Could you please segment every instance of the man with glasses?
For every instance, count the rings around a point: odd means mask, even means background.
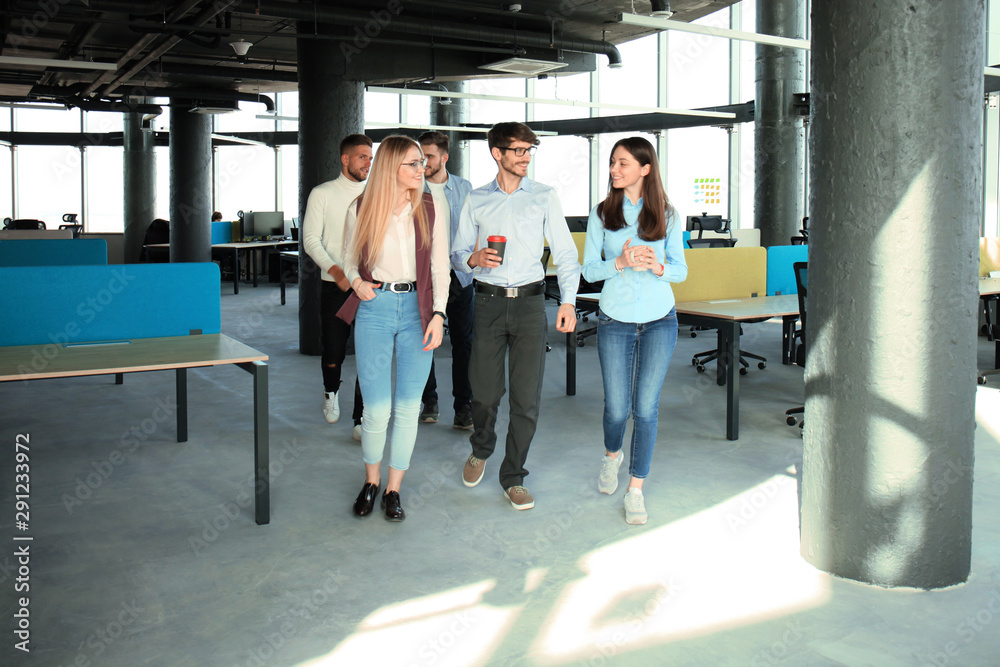
[[[328,423],[337,423],[340,415],[338,395],[341,382],[341,371],[346,355],[350,326],[336,316],[352,291],[342,267],[345,222],[347,210],[352,201],[363,192],[372,161],[372,140],[363,134],[351,134],[344,138],[340,145],[342,172],[336,179],[319,184],[310,191],[302,226],[303,248],[322,271],[321,298],[321,363],[324,386],[323,414]],[[353,416],[354,422],[353,439],[361,441],[360,428],[363,406],[359,384],[356,380]]]
[[[447,315],[452,351],[452,381],[455,415],[453,425],[457,429],[471,430],[473,425],[471,410],[472,391],[469,380],[469,362],[471,351],[473,301],[472,273],[451,270]],[[438,131],[429,131],[417,137],[427,161],[425,175],[425,192],[431,193],[445,219],[436,221],[450,230],[449,247],[453,246],[458,227],[462,206],[472,187],[469,181],[446,170],[449,155],[450,141],[447,135]],[[425,423],[438,422],[439,410],[434,361],[423,394],[423,406],[419,419]]]
[[[451,256],[455,271],[475,275],[472,353],[469,372],[472,390],[472,414],[474,431],[470,439],[472,451],[463,468],[463,484],[474,488],[483,478],[486,459],[495,451],[497,410],[505,389],[504,370],[506,358],[509,368],[509,422],[504,458],[499,470],[499,481],[514,509],[525,510],[534,507],[534,499],[522,483],[528,472],[524,466],[537,423],[545,359],[547,323],[543,293],[545,274],[541,261],[546,238],[557,270],[561,301],[556,317],[556,329],[561,332],[572,332],[576,327],[575,302],[581,270],[576,249],[555,190],[525,177],[538,142],[536,135],[523,123],[497,123],[488,133],[488,145],[499,170],[495,181],[471,191],[465,202]],[[488,246],[488,237],[506,238],[502,259],[497,250]]]

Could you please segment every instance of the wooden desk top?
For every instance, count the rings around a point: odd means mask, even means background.
[[[223,334],[181,336],[115,341],[110,344],[82,344],[66,346],[52,344],[0,347],[0,381],[68,377],[209,366],[268,360],[268,356]]]
[[[726,299],[707,301],[693,301],[676,303],[677,314],[698,315],[723,319],[742,321],[767,317],[781,317],[789,315],[797,315],[799,311],[797,295],[793,294],[784,295],[751,297],[736,299]]]
[[[299,241],[291,240],[285,240],[283,241],[262,241],[240,242],[234,242],[211,244],[211,248],[243,249],[270,247],[275,247],[285,245],[297,244]],[[156,244],[148,244],[144,247],[153,248],[170,248],[170,243],[160,243]]]

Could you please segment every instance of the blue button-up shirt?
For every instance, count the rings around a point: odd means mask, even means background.
[[[448,178],[444,185],[445,194],[450,210],[450,221],[451,231],[449,239],[449,248],[454,247],[455,240],[460,222],[461,211],[467,195],[472,189],[471,183],[462,177],[449,173]],[[467,272],[456,272],[456,277],[463,288],[472,283],[472,274]],[[430,192],[430,187],[425,183],[424,192]]]
[[[543,281],[546,273],[541,261],[546,239],[549,243],[552,261],[556,267],[562,302],[574,305],[579,286],[580,266],[576,246],[570,233],[556,192],[553,188],[523,177],[517,188],[510,194],[503,191],[496,180],[471,191],[462,208],[459,227],[452,249],[452,263],[457,273],[473,274],[467,260],[475,250],[486,246],[488,237],[494,235],[504,236],[507,240],[502,264],[494,269],[476,267],[476,280],[496,286],[515,287]]]
[[[683,282],[687,276],[687,267],[684,255],[680,217],[672,206],[667,212],[667,238],[657,241],[645,241],[639,238],[637,223],[644,199],[632,204],[626,195],[623,202],[623,210],[626,226],[616,231],[607,230],[594,207],[589,216],[582,272],[585,280],[592,282],[605,281],[600,298],[600,308],[608,316],[621,322],[638,323],[654,321],[667,315],[676,303],[669,282]],[[664,275],[658,276],[650,270],[637,271],[629,267],[620,274],[615,267],[615,261],[628,239],[631,247],[645,245],[654,247],[658,262],[664,265]]]

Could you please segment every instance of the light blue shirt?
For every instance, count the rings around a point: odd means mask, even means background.
[[[666,316],[674,306],[675,301],[670,282],[683,282],[687,276],[687,267],[684,255],[680,217],[672,206],[667,212],[667,234],[665,239],[657,241],[644,241],[638,237],[637,220],[643,204],[642,197],[635,205],[625,196],[622,210],[627,225],[618,231],[608,231],[597,213],[596,206],[589,215],[582,273],[587,282],[605,281],[600,298],[600,308],[609,317],[622,322],[637,323],[650,322]],[[630,247],[644,245],[654,247],[658,261],[665,266],[663,276],[657,276],[650,270],[637,271],[629,267],[620,274],[615,267],[615,259],[622,254],[622,248],[627,240],[631,240]]]
[[[523,177],[517,187],[510,195],[503,191],[495,180],[470,192],[461,211],[460,223],[451,254],[452,264],[458,274],[473,275],[467,261],[475,250],[486,246],[488,237],[496,234],[507,238],[503,263],[498,267],[490,269],[475,268],[476,280],[501,287],[515,287],[543,281],[546,273],[541,261],[546,239],[549,243],[552,261],[556,267],[562,302],[574,305],[579,286],[580,266],[576,246],[570,233],[556,192],[553,188]]]
[[[461,211],[466,197],[472,189],[471,183],[462,177],[449,173],[445,186],[445,194],[450,210],[450,219],[451,231],[449,239],[450,247],[454,247],[455,240],[459,226]],[[463,288],[472,283],[472,274],[467,272],[456,272],[456,277]],[[430,187],[425,183],[424,192],[430,192]]]

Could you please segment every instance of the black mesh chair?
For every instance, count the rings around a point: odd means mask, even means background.
[[[46,230],[46,225],[42,220],[26,219],[16,219],[6,218],[4,221],[4,229],[15,230]]]
[[[793,363],[804,368],[806,363],[807,342],[806,329],[807,279],[808,262],[795,262],[793,267],[797,288],[799,309],[800,329],[795,332],[798,342],[795,348]],[[797,421],[795,415],[804,413],[804,405],[786,411],[786,424],[793,426],[797,423],[801,429],[805,421]]]

